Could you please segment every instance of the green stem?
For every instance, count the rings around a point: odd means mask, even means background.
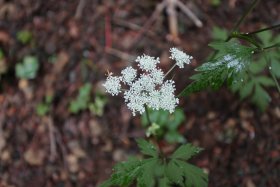
[[[233,38],[234,34],[239,28],[239,26],[243,23],[245,19],[254,8],[256,5],[260,0],[254,0],[250,6],[246,11],[236,23],[230,33],[228,37],[226,38],[225,42],[227,42]],[[216,49],[210,59],[211,60],[213,60],[218,53],[218,52]]]
[[[227,43],[231,38],[232,33],[236,32],[239,28],[240,25],[244,22],[245,18],[249,15],[256,5],[260,0],[254,0],[247,10],[245,12],[237,22],[233,28],[230,33],[231,33],[226,40]]]
[[[251,32],[243,34],[244,35],[251,35],[255,34],[269,30],[280,28],[280,24],[279,24],[269,27],[261,29]]]
[[[254,45],[259,49],[262,49],[260,45],[254,40],[252,38],[242,34],[238,33],[233,33],[235,34],[232,34],[231,38],[236,38],[247,41],[248,42]]]
[[[159,153],[160,157],[164,158],[164,155],[158,140],[157,137],[154,137],[153,139],[157,146],[159,150]],[[147,105],[144,105],[145,109],[145,111],[149,125],[150,127],[152,124],[152,123],[150,119],[149,113]]]
[[[275,44],[264,48],[263,49],[263,50],[272,49],[270,48],[280,47],[280,43]]]
[[[144,105],[145,109],[146,116],[148,121],[150,127],[152,125],[149,114],[147,105]]]

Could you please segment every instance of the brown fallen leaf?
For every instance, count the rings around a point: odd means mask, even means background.
[[[66,159],[68,164],[68,167],[69,171],[74,173],[78,171],[79,169],[78,159],[77,156],[76,156],[73,154],[69,154]]]
[[[45,156],[45,152],[44,151],[40,149],[36,149],[32,147],[30,148],[24,153],[24,157],[25,161],[31,165],[38,166],[42,165],[44,161]]]

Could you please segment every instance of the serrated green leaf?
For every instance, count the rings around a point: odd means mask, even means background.
[[[189,187],[207,187],[208,185],[208,176],[207,174],[203,172],[203,170],[195,166],[183,161],[179,160],[175,160],[175,163],[179,166],[180,166],[184,173],[185,181],[184,181],[186,186]]]
[[[234,83],[230,80],[235,78],[232,77],[237,77],[244,74],[244,73],[251,61],[252,53],[253,55],[254,48],[241,45],[235,42],[214,42],[208,45],[217,50],[220,56],[215,59],[205,63],[196,69],[199,73],[191,77],[194,81],[183,90],[178,96],[186,96],[194,92],[200,91],[207,88],[211,88],[215,90],[219,89],[223,84],[226,79],[228,83]]]
[[[255,82],[256,82],[264,86],[274,86],[275,84],[273,80],[273,79],[270,78],[266,76],[259,76],[255,78]]]
[[[127,187],[141,174],[142,170],[141,165],[142,167],[142,161],[134,159],[131,159],[131,160],[124,162],[118,163],[114,168],[114,172],[109,180],[106,181],[100,185],[100,187],[104,187],[117,186]]]
[[[156,147],[151,143],[143,139],[137,139],[136,141],[140,150],[144,155],[148,155],[154,157],[158,157],[158,151]]]
[[[197,155],[200,151],[201,153],[202,149],[198,147],[191,145],[193,144],[187,143],[189,144],[182,145],[172,154],[170,158],[176,159],[189,160],[192,156]]]
[[[176,166],[176,162],[172,159],[167,165],[165,169],[165,173],[167,177],[169,180],[170,181],[175,184],[181,184],[182,186],[183,182],[183,171],[177,164]]]
[[[145,163],[142,165],[142,169],[143,171],[137,178],[137,187],[153,187],[155,184],[155,167],[157,166],[158,160],[157,158],[153,158],[151,159],[147,159],[143,161]]]

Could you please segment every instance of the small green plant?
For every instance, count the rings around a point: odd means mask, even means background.
[[[90,96],[92,87],[90,83],[86,83],[86,84],[82,86],[79,90],[79,93],[76,99],[72,101],[71,102],[69,108],[70,112],[75,114],[79,112],[88,108],[88,104],[90,101]]]
[[[16,72],[16,76],[19,78],[24,79],[34,79],[36,76],[39,68],[39,64],[38,59],[36,56],[25,56],[22,63],[17,63],[15,68]]]
[[[164,138],[167,142],[172,143],[176,143],[176,142],[180,143],[184,143],[186,141],[184,137],[178,132],[178,127],[183,123],[181,122],[185,121],[185,116],[183,110],[179,108],[176,108],[174,112],[175,113],[170,114],[168,111],[162,110],[153,110],[149,109],[150,119],[153,124],[154,124],[154,128],[153,128],[149,130],[148,128],[147,134],[148,136],[153,135],[155,135],[160,139]],[[149,122],[146,115],[142,115],[141,117],[141,121],[144,127],[149,127]],[[156,125],[158,125],[158,129],[157,127]]]
[[[107,99],[103,94],[97,93],[96,94],[94,102],[89,103],[89,107],[88,105],[90,112],[91,110],[91,113],[97,116],[103,116],[104,110],[104,108],[107,103]]]
[[[18,41],[19,41],[23,44],[28,44],[32,39],[32,33],[30,31],[26,30],[22,30],[22,31],[17,32],[16,36]]]
[[[191,158],[199,153],[202,149],[194,146],[190,144],[181,145],[174,153],[169,156],[165,156],[151,143],[142,139],[138,139],[137,142],[139,148],[143,155],[147,155],[145,159],[131,159],[125,162],[117,164],[114,168],[114,172],[109,180],[105,181],[100,187],[120,186],[127,187],[136,182],[138,187],[151,187],[157,184],[161,187],[167,187],[175,185],[183,187],[187,186],[200,187],[206,187],[208,184],[208,177],[206,173],[201,169],[187,162]]]
[[[135,181],[139,187],[151,187],[155,186],[166,187],[175,185],[182,187],[206,187],[208,183],[208,175],[198,168],[186,162],[193,156],[199,153],[201,149],[190,144],[183,144],[170,156],[166,155],[162,150],[158,142],[163,138],[170,142],[178,142],[182,143],[186,140],[177,132],[179,126],[185,118],[182,110],[174,108],[178,105],[179,99],[174,95],[175,89],[174,81],[165,79],[168,75],[175,67],[184,68],[184,65],[191,63],[192,57],[181,51],[176,48],[170,48],[171,55],[170,58],[176,61],[176,62],[165,75],[157,65],[160,61],[159,58],[152,57],[147,55],[137,57],[136,61],[140,70],[138,71],[132,67],[128,67],[121,71],[121,76],[114,76],[110,73],[104,85],[106,91],[112,95],[117,95],[122,92],[128,108],[132,111],[133,115],[137,113],[141,114],[145,113],[147,115],[142,117],[143,124],[147,129],[146,135],[157,142],[157,146],[153,143],[141,139],[137,140],[138,146],[143,154],[149,158],[143,159],[133,159],[116,165],[113,173],[110,179],[103,183],[100,187],[119,186],[126,187],[132,185]]]
[[[48,113],[49,113],[53,99],[53,97],[49,95],[50,96],[46,96],[43,102],[38,104],[36,107],[36,111],[37,115],[42,116],[46,116],[47,114]]]
[[[93,115],[102,116],[103,114],[104,108],[106,104],[107,100],[105,96],[99,93],[96,93],[95,99],[93,103],[91,100],[91,93],[92,87],[90,83],[86,83],[79,89],[79,93],[76,99],[70,102],[69,111],[72,113],[76,114],[83,110],[89,109]]]

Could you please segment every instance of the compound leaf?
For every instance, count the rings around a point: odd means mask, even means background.
[[[171,158],[176,159],[189,160],[192,156],[196,155],[204,149],[191,145],[193,144],[187,143],[189,144],[181,145],[171,156]]]

